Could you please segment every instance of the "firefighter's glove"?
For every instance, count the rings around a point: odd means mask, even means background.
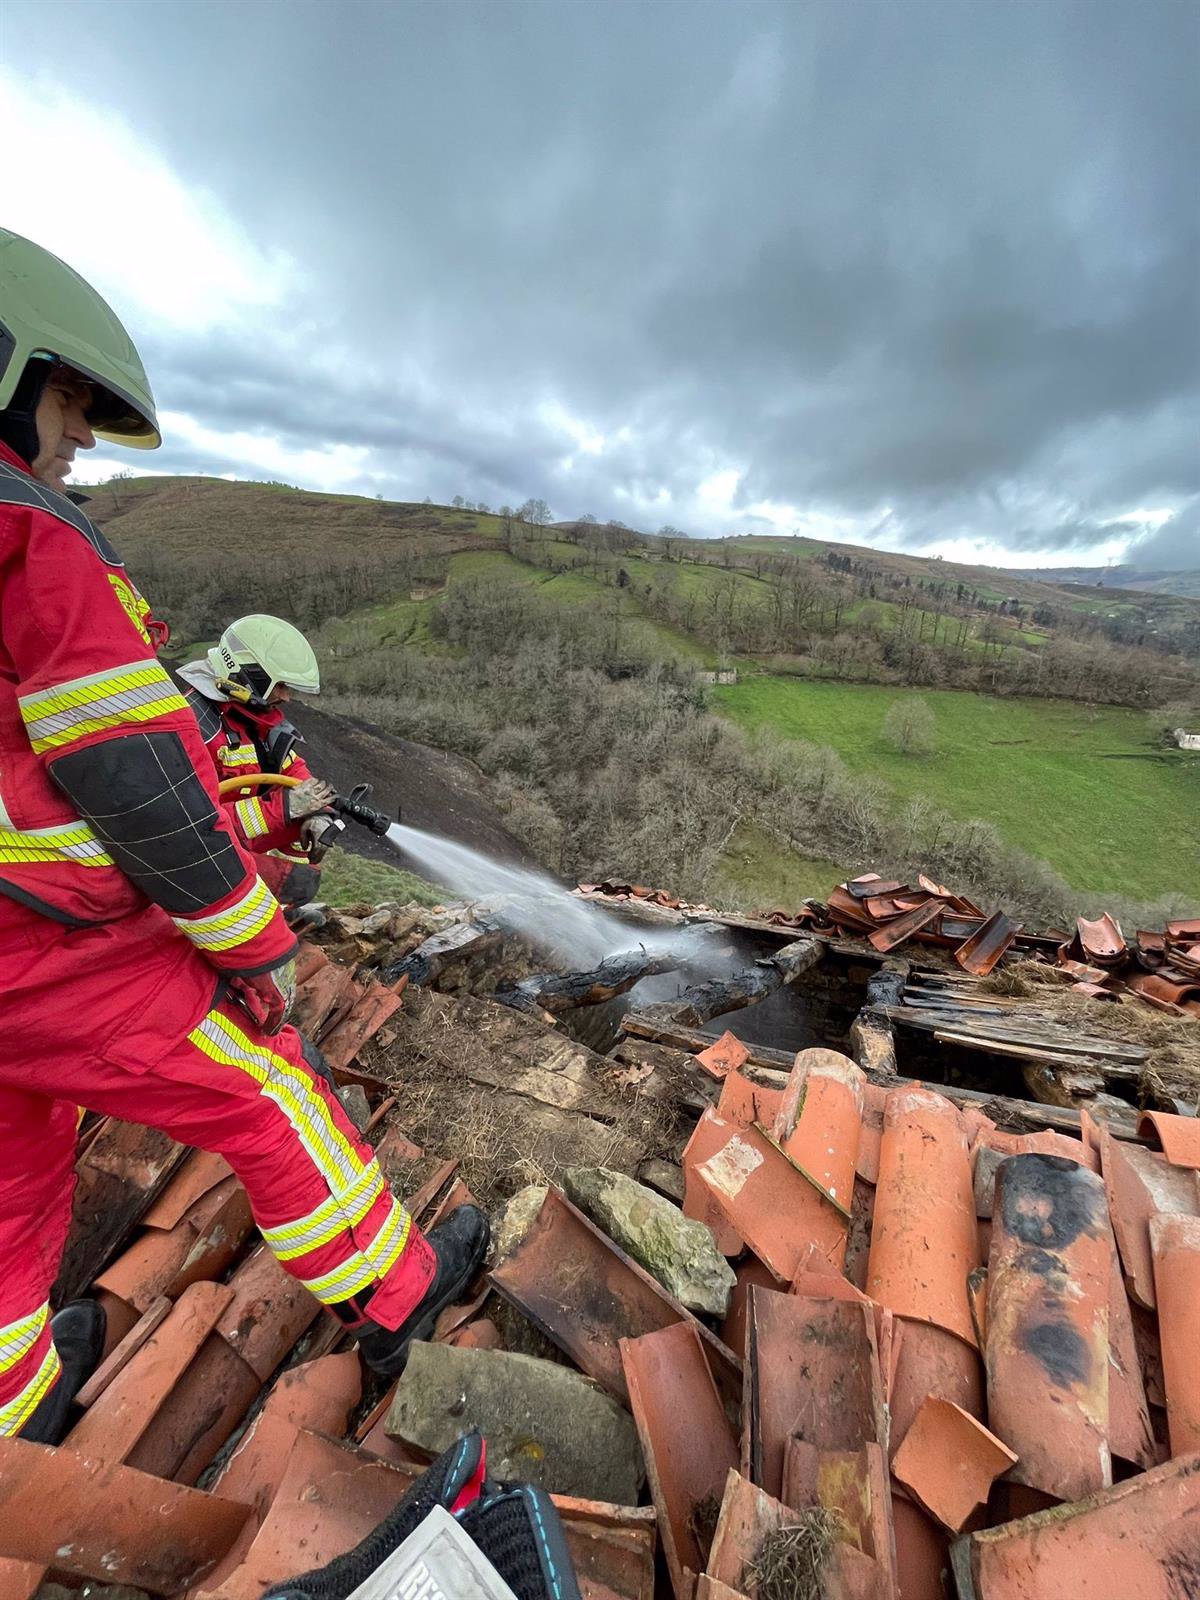
[[[303,780],[296,786],[287,790],[285,800],[287,818],[289,822],[298,822],[328,810],[336,796],[332,787],[323,780],[311,777]]]
[[[266,1034],[273,1035],[279,1032],[286,1022],[294,1001],[296,985],[296,962],[294,956],[284,964],[267,972],[248,977],[239,975],[231,980],[232,992],[251,1017]]]
[[[335,817],[323,813],[308,818],[301,824],[300,835],[301,842],[313,862],[319,862],[331,846],[336,843],[344,825]]]

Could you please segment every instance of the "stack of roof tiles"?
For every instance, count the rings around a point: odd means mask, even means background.
[[[1078,918],[1073,934],[1063,930],[1033,933],[1003,911],[987,913],[968,898],[922,875],[915,886],[869,872],[836,886],[825,901],[808,901],[797,911],[766,909],[745,920],[819,935],[866,939],[878,953],[887,954],[910,942],[945,950],[965,972],[986,977],[1011,950],[1052,962],[1072,976],[1076,991],[1100,999],[1113,999],[1131,993],[1159,1010],[1200,1017],[1200,916],[1169,921],[1162,930],[1139,930],[1130,944],[1116,919],[1106,913],[1094,920]],[[700,917],[715,915],[708,906],[685,902],[644,886],[609,883],[579,885],[583,896],[633,900]]]
[[[265,1588],[341,1554],[378,1525],[421,1471],[425,1457],[399,1446],[382,1431],[389,1395],[367,1408],[361,1366],[339,1323],[281,1269],[255,1234],[244,1190],[220,1157],[185,1149],[147,1130],[104,1120],[87,1129],[79,1147],[80,1197],[62,1282],[100,1298],[109,1316],[108,1353],[79,1396],[82,1415],[58,1449],[0,1438],[0,1600],[33,1600],[46,1580],[119,1585],[189,1600],[256,1600]],[[393,1103],[354,1058],[368,1038],[383,1039],[404,987],[359,981],[313,946],[301,954],[297,1015],[345,1085],[369,1085],[375,1101],[366,1130],[385,1169],[418,1161],[423,1153],[388,1116]],[[653,1510],[557,1498],[587,1600],[652,1600],[655,1537]],[[427,1229],[472,1196],[448,1159],[406,1200],[418,1223]],[[484,1349],[497,1343],[495,1326],[479,1313],[484,1291],[442,1315],[437,1340]]]
[[[720,1372],[674,1329],[622,1348],[677,1596],[755,1595],[748,1580],[768,1535],[821,1506],[838,1519],[826,1593],[875,1599],[936,1600],[951,1567],[961,1600],[1119,1600],[1200,1593],[1200,1121],[1154,1112],[1142,1122],[1147,1143],[1120,1142],[1084,1114],[1082,1140],[1051,1132],[1017,1135],[919,1085],[875,1086],[845,1056],[812,1049],[800,1054],[785,1090],[761,1088],[734,1068],[725,1075],[718,1105],[701,1118],[685,1156],[685,1213],[709,1222],[727,1254],[745,1246],[724,1341],[745,1363],[741,1405],[731,1423],[719,1404]],[[698,1536],[699,1508],[712,1495],[721,1506],[711,1547]]]
[[[696,1065],[720,1090],[684,1152],[684,1213],[707,1223],[738,1275],[728,1314],[719,1327],[694,1316],[552,1186],[529,1230],[463,1304],[442,1315],[435,1339],[485,1349],[499,1340],[483,1301],[493,1291],[515,1306],[585,1374],[633,1412],[654,1506],[626,1507],[559,1499],[586,1600],[776,1600],[762,1574],[765,1553],[823,1511],[834,1534],[819,1593],[856,1600],[976,1600],[1181,1600],[1200,1589],[1200,1121],[1157,1112],[1143,1118],[1141,1142],[1121,1141],[1083,1114],[1081,1140],[1050,1132],[1017,1135],[917,1084],[878,1085],[836,1051],[802,1051],[785,1085],[766,1089],[748,1073],[746,1049],[729,1035]],[[101,1226],[92,1243],[106,1264],[82,1277],[109,1308],[112,1349],[80,1397],[84,1415],[58,1450],[0,1439],[0,1600],[32,1600],[46,1576],[122,1584],[189,1600],[257,1600],[265,1588],[345,1552],[387,1514],[420,1469],[422,1458],[384,1432],[388,1395],[367,1406],[359,1363],[337,1322],[297,1288],[256,1240],[241,1188],[219,1159],[197,1153],[156,1154],[101,1127],[81,1158],[88,1192],[115,1214],[112,1191],[88,1172],[158,1195],[119,1250]],[[370,1132],[384,1164],[419,1156],[354,1055],[402,1003],[394,988],[360,984],[317,951],[306,952],[300,1012],[347,1082],[373,1086]],[[408,1200],[424,1227],[471,1197],[449,1159]]]

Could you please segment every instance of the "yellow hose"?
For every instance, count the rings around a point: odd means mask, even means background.
[[[222,796],[233,793],[245,788],[268,786],[295,787],[303,780],[285,774],[267,773],[257,773],[239,777],[231,777],[218,782],[218,793]]]

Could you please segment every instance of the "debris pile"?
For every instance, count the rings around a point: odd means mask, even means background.
[[[826,901],[808,900],[798,911],[762,910],[747,918],[719,917],[732,925],[778,927],[823,936],[865,940],[875,951],[885,955],[911,942],[947,953],[961,970],[979,978],[989,975],[1011,950],[1054,964],[1072,979],[1075,992],[1108,1001],[1132,995],[1152,1006],[1174,1014],[1200,1017],[1200,916],[1168,922],[1162,930],[1139,930],[1130,945],[1116,920],[1106,913],[1094,920],[1078,918],[1073,934],[1061,929],[1035,934],[1001,910],[988,914],[969,899],[921,875],[915,887],[870,872],[836,886]],[[688,918],[719,918],[710,907],[690,904],[645,886],[608,883],[579,885],[580,896],[671,911]]]
[[[385,1517],[432,1455],[475,1425],[491,1437],[494,1470],[539,1483],[556,1497],[586,1600],[951,1600],[1063,1600],[1086,1570],[1092,1600],[1189,1595],[1200,1572],[1200,1121],[1170,1094],[1140,1115],[1123,1076],[1133,1045],[1029,1030],[1025,1009],[946,958],[981,931],[956,928],[975,912],[934,884],[918,906],[899,883],[868,894],[840,886],[869,932],[814,906],[793,921],[727,917],[637,896],[649,916],[719,921],[772,947],[741,971],[628,1013],[608,1059],[569,1040],[553,1025],[549,997],[590,1001],[595,984],[548,985],[529,956],[468,908],[330,913],[300,959],[297,1022],[323,1049],[350,1109],[421,1227],[477,1197],[495,1214],[492,1261],[390,1388],[366,1375],[340,1323],[298,1288],[259,1241],[240,1184],[221,1160],[111,1120],[84,1125],[74,1223],[55,1300],[92,1292],[109,1311],[109,1350],[80,1397],[81,1417],[58,1449],[0,1439],[0,1598],[61,1600],[84,1583],[194,1600],[246,1600],[347,1550]],[[871,974],[846,1048],[780,1052],[709,1025],[836,963]],[[900,1076],[922,1039],[954,1033],[1016,1077],[1057,1054],[1103,1078],[1079,1103],[1044,1103]],[[504,1159],[439,1100],[417,1121],[413,1084],[461,1088],[494,1123],[512,1123],[524,1160]],[[1163,932],[1163,964],[1191,960],[1198,929],[1181,923]],[[934,906],[908,936],[929,964],[892,953],[896,924]],[[529,1006],[496,1004],[492,960]],[[991,933],[967,957],[986,961]]]

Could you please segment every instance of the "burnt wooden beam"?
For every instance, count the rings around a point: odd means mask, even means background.
[[[888,956],[879,970],[867,980],[865,1002],[849,1031],[850,1052],[856,1064],[865,1070],[888,1074],[898,1070],[894,1035],[886,1009],[901,1003],[911,970],[909,961],[901,957]]]
[[[757,1003],[787,984],[792,983],[824,957],[824,945],[813,939],[801,937],[726,980],[714,980],[691,988],[674,1000],[645,1010],[642,1014],[676,1022],[686,1027],[699,1027],[713,1018]]]
[[[606,957],[597,967],[584,971],[564,974],[552,973],[535,974],[495,993],[493,998],[497,1003],[527,1012],[556,1014],[575,1007],[604,1003],[627,991],[644,977],[675,970],[679,963],[676,956],[664,953],[652,954],[641,948]]]
[[[405,975],[416,985],[429,986],[447,966],[492,948],[501,939],[501,930],[496,924],[486,921],[473,921],[456,924],[426,940],[409,954],[385,969],[379,976],[385,984],[393,984]]]

